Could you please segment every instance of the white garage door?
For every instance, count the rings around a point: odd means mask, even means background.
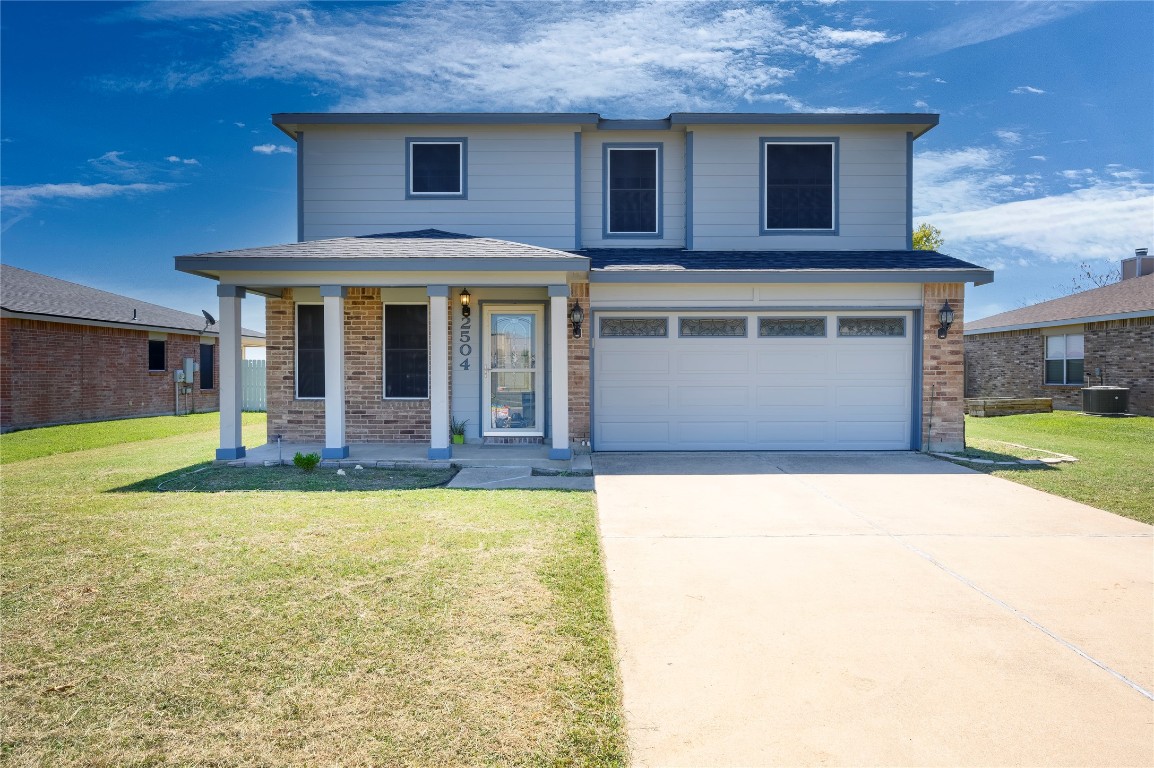
[[[908,450],[911,446],[913,338],[912,315],[908,312],[847,311],[794,313],[598,312],[594,326],[594,449],[601,451],[644,450]]]

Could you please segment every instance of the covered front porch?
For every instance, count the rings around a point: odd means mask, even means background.
[[[177,269],[219,280],[221,442],[215,458],[227,462],[290,461],[300,445],[332,462],[410,462],[420,450],[422,461],[545,461],[562,470],[574,454],[570,438],[570,345],[571,281],[584,282],[589,260],[566,252],[431,230],[319,241],[177,258]],[[268,443],[251,451],[240,441],[240,330],[241,302],[250,291],[267,297]],[[450,434],[453,422],[472,422],[469,445],[453,445]]]
[[[551,458],[551,446],[543,444],[522,444],[500,445],[466,444],[453,446],[452,456],[447,459],[429,459],[426,445],[415,443],[354,443],[349,445],[347,457],[322,460],[321,466],[338,466],[343,468],[364,467],[435,467],[453,464],[462,467],[529,467],[533,469],[560,472],[588,472],[590,468],[590,454],[586,452],[574,452],[568,459]],[[294,454],[322,453],[325,446],[321,443],[273,441],[247,450],[244,456],[226,461],[230,466],[255,466],[292,465]]]

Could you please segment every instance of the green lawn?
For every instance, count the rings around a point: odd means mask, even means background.
[[[347,491],[217,490],[189,481],[216,446],[215,421],[201,430],[19,461],[10,458],[6,441],[32,432],[4,436],[0,670],[1,763],[15,766],[227,765],[231,766],[396,765],[623,765],[624,735],[592,494],[571,492],[418,490]],[[439,478],[396,474],[391,481],[378,474],[378,485],[428,485]],[[211,470],[227,487],[246,486],[242,469]],[[245,443],[262,443],[263,417],[246,418]],[[311,479],[331,489],[348,480],[318,468]],[[87,424],[60,443],[80,446]]]
[[[990,458],[999,458],[998,454],[1022,457],[1045,455],[1015,447],[1009,444],[1074,456],[1079,462],[1040,467],[1019,466],[1009,467],[971,466],[986,472],[1147,523],[1154,523],[1154,419],[1149,417],[1115,418],[1094,417],[1075,412],[1057,411],[1052,413],[966,419],[967,448],[982,451]]]

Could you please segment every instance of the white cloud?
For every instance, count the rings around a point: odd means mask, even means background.
[[[1050,192],[1037,174],[1017,175],[1010,172],[1010,156],[1001,150],[985,147],[970,147],[957,150],[923,152],[914,159],[916,219],[928,220],[943,231],[949,252],[997,268],[1024,260],[1071,261],[1118,258],[1136,243],[1154,241],[1154,185],[1141,180],[1142,173],[1114,165],[1104,174],[1088,168],[1058,171],[1052,178],[1063,189]]]
[[[125,151],[108,151],[99,157],[87,159],[87,163],[92,169],[103,175],[112,177],[127,181],[133,181],[141,179],[147,174],[147,169],[140,163],[124,159]]]
[[[247,126],[244,122],[234,122],[234,125],[239,128],[243,128]]]
[[[256,153],[265,155],[282,154],[289,154],[293,153],[293,147],[282,145],[269,144],[254,145],[251,150]]]
[[[80,201],[147,194],[168,190],[176,185],[165,183],[96,184],[62,183],[61,184],[7,185],[0,187],[0,201],[3,205],[4,219],[0,231],[6,231],[18,222],[28,217],[37,206],[47,203],[69,201]]]
[[[1042,161],[1046,161],[1047,157],[1043,155],[1033,155],[1028,158],[1032,160]]]
[[[340,97],[337,111],[533,110],[594,110],[612,113],[613,108],[658,111],[707,109],[736,98],[753,103],[775,93],[803,67],[839,68],[857,59],[866,49],[900,39],[883,30],[794,21],[791,9],[763,3],[656,2],[579,4],[573,3],[478,3],[453,1],[356,7],[352,10],[324,5],[269,15],[263,33],[243,39],[221,64],[228,76],[311,82]]]
[[[1026,94],[1041,95],[1047,93],[1044,90],[1026,85],[1024,86],[1020,86],[1015,88],[1010,91],[1011,94]]]
[[[199,161],[193,158],[182,158],[171,154],[164,159],[170,163],[186,165],[200,165]]]
[[[1022,135],[1018,132],[1007,130],[997,130],[993,133],[1004,143],[1014,145],[1022,143]]]
[[[949,15],[944,26],[920,37],[919,42],[926,53],[935,54],[985,42],[1043,26],[1087,9],[1087,4],[1073,2],[1059,3],[1018,0],[1018,2],[984,3],[964,3],[957,6],[970,15],[960,17]]]

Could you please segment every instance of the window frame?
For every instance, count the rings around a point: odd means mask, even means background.
[[[663,239],[664,217],[663,193],[664,189],[664,142],[604,142],[602,146],[602,239]],[[655,231],[645,232],[612,231],[610,227],[612,218],[611,203],[611,159],[613,151],[629,151],[632,150],[644,150],[654,152],[655,161]]]
[[[431,368],[432,364],[431,353],[431,309],[428,302],[410,301],[384,301],[382,305],[382,327],[381,342],[382,358],[381,362],[382,378],[382,384],[381,395],[383,400],[392,401],[428,401],[431,397]],[[426,308],[426,332],[425,337],[426,373],[425,396],[388,396],[387,391],[387,361],[388,357],[387,310],[391,306],[420,306]]]
[[[294,308],[294,343],[293,347],[294,359],[294,400],[324,400],[325,396],[322,392],[319,396],[312,395],[306,396],[300,396],[300,320],[299,316],[301,307],[309,306],[321,307],[322,337],[321,351],[324,351],[323,302],[296,302]],[[324,365],[322,356],[322,390],[323,386]]]
[[[839,212],[840,190],[840,137],[760,137],[759,142],[759,235],[764,236],[839,236],[840,221]],[[830,184],[831,198],[831,228],[767,228],[767,197],[769,146],[796,144],[829,146],[832,155]]]
[[[1078,333],[1071,333],[1043,335],[1043,385],[1050,386],[1086,387],[1085,362],[1085,332]],[[1082,337],[1082,355],[1078,357],[1069,357],[1067,339],[1072,336]],[[1063,380],[1059,382],[1049,380],[1048,364],[1055,361],[1062,361]],[[1083,372],[1081,380],[1076,382],[1070,382],[1069,369],[1069,363],[1075,360],[1081,361],[1083,366]],[[1062,357],[1050,357],[1050,339],[1063,338],[1063,344]]]
[[[215,389],[216,379],[215,373],[216,347],[215,343],[208,343],[201,341],[199,347],[199,389],[203,391],[210,391]],[[208,386],[205,385],[206,373],[205,358],[205,349],[209,348],[212,359],[207,367]]]
[[[167,371],[167,339],[155,339],[149,338],[147,352],[147,369],[149,373],[163,373]],[[154,344],[160,344],[161,367],[157,368],[153,367]]]
[[[411,200],[459,200],[468,199],[468,191],[467,187],[468,179],[468,137],[405,137],[405,175],[406,183],[405,198]],[[428,144],[456,144],[459,148],[459,192],[416,192],[413,188],[413,146]]]

